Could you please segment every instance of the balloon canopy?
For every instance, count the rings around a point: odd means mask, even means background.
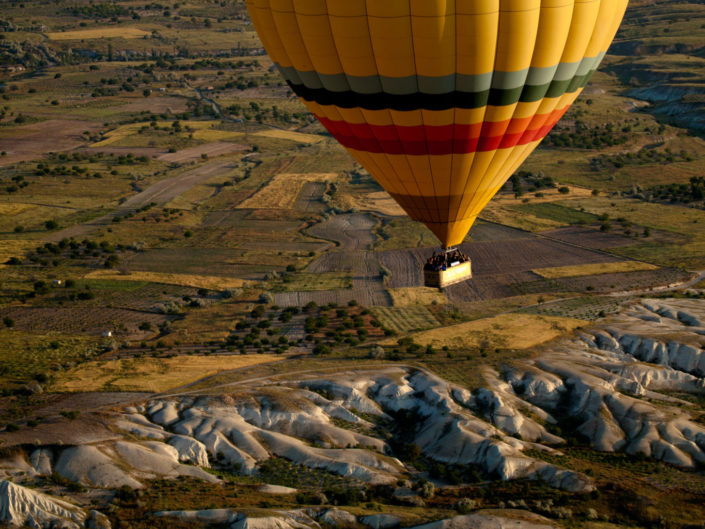
[[[626,8],[627,0],[245,0],[251,17],[265,48],[287,82],[321,123],[414,219],[427,225],[446,247],[461,243],[480,211],[567,110],[589,80],[610,45]]]

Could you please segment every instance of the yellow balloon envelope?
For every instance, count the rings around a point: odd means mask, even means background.
[[[246,0],[251,19],[267,51],[289,85],[321,123],[414,219],[427,225],[446,247],[461,243],[480,211],[568,109],[600,63],[619,26],[627,4],[626,0]]]

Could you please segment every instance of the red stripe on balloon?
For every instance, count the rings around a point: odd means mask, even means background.
[[[433,155],[464,154],[476,152],[484,152],[524,145],[543,138],[560,119],[567,110],[567,106],[552,112],[533,116],[529,118],[515,118],[500,122],[493,122],[470,124],[453,124],[442,126],[421,125],[417,126],[371,125],[366,123],[358,124],[316,116],[337,141],[347,148],[373,153],[416,155]]]

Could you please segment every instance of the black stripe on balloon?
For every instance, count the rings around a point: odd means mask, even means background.
[[[531,85],[510,89],[493,89],[476,92],[455,91],[442,94],[431,94],[418,92],[410,94],[392,94],[381,92],[366,94],[350,91],[335,92],[322,88],[309,88],[302,84],[288,83],[292,90],[302,99],[322,105],[334,105],[341,108],[361,108],[369,110],[381,110],[386,109],[404,111],[424,109],[429,110],[444,110],[453,108],[468,109],[480,108],[488,105],[495,106],[504,106],[522,102],[534,102],[546,97],[557,97],[572,92],[586,85],[594,71],[594,69],[586,74],[576,76],[570,80],[562,81],[553,81],[544,85]]]

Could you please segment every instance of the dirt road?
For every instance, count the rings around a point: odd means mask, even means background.
[[[360,213],[336,215],[313,227],[309,231],[312,235],[337,243],[338,250],[333,249],[325,253],[311,263],[306,270],[311,273],[350,271],[352,275],[352,289],[305,292],[291,292],[275,294],[276,303],[283,306],[301,306],[311,301],[321,304],[332,303],[344,304],[351,300],[355,300],[365,306],[391,306],[391,299],[383,284],[381,273],[382,269],[377,253],[370,251],[371,246],[377,238],[373,232],[378,222],[376,218],[368,214]]]
[[[150,203],[161,205],[165,204],[174,198],[201,182],[228,171],[233,168],[233,161],[220,160],[205,164],[176,176],[158,182],[130,198],[110,213],[83,224],[72,226],[62,230],[48,234],[44,239],[48,241],[58,241],[64,238],[76,238],[83,237],[104,226],[111,224],[113,218],[134,211]]]

